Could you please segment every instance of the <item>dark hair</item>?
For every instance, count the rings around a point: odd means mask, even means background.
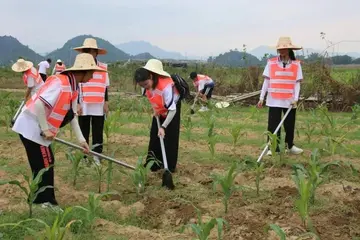
[[[49,57],[46,61],[49,63],[53,62],[52,61]]]
[[[197,73],[195,72],[191,72],[190,74],[190,78],[194,80],[197,76]]]
[[[83,48],[82,51],[84,53],[90,53],[90,52],[92,48]],[[97,51],[99,50],[95,49],[92,50],[96,50],[97,54],[99,52]]]
[[[295,60],[296,60],[295,54],[293,50],[291,49],[289,49],[289,58],[294,61]]]
[[[62,66],[63,63],[61,62],[56,63],[60,66]]]
[[[157,86],[159,79],[159,75],[149,71],[143,68],[138,68],[135,72],[134,76],[134,80],[133,81],[135,86],[135,88],[137,83],[145,81],[152,78],[153,82],[153,86],[151,87],[155,88]]]

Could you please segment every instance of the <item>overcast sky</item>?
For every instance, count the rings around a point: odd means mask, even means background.
[[[62,46],[68,39],[81,34],[90,34],[106,39],[112,43],[117,44],[133,40],[145,40],[164,49],[177,51],[183,54],[204,56],[213,55],[235,48],[242,49],[242,45],[246,44],[250,50],[260,45],[275,45],[279,36],[291,36],[294,43],[308,48],[323,49],[325,45],[324,41],[320,39],[320,31],[325,32],[328,39],[334,42],[345,40],[360,40],[360,0],[301,0],[295,1],[273,0],[57,0],[0,0],[1,11],[0,18],[0,35],[11,35],[17,38],[24,44],[41,53],[51,51]],[[353,43],[343,43],[339,45],[339,51],[360,51],[360,42]]]

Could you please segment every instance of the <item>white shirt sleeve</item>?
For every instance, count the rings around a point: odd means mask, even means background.
[[[298,101],[299,100],[300,90],[300,85],[301,85],[299,81],[297,83],[296,81],[295,88],[294,101]]]
[[[54,67],[52,73],[52,75],[55,75],[56,67]]]
[[[263,77],[270,78],[270,70],[269,63],[267,63],[264,69],[263,73]]]
[[[168,108],[168,110],[176,110],[176,104],[174,100],[175,96],[173,96],[173,87],[174,86],[170,85],[164,89],[163,92],[163,96],[166,106],[170,106]]]
[[[299,63],[297,75],[297,81],[299,82],[303,80],[303,76],[301,64]]]
[[[106,73],[106,85],[107,87],[110,86],[110,82],[109,75],[110,74]]]
[[[265,97],[265,95],[268,90],[269,83],[269,79],[267,78],[265,78],[263,83],[261,92],[260,96],[260,100],[261,100],[263,101]]]
[[[58,81],[50,86],[43,92],[41,93],[39,97],[47,106],[52,108],[56,103],[56,102],[61,90],[61,84],[60,80],[55,78],[51,81]]]
[[[35,85],[35,79],[32,77],[28,77],[27,82],[27,87],[29,88],[33,88]]]
[[[201,91],[204,89],[206,81],[202,80],[200,80],[199,83],[198,91],[200,92]]]
[[[45,68],[46,66],[46,69],[50,68],[50,64],[46,61],[45,64],[46,62]]]

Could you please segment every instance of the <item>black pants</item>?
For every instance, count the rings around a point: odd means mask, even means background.
[[[48,167],[55,164],[55,159],[52,151],[50,147],[43,146],[30,140],[25,138],[20,134],[20,138],[25,148],[30,166],[33,174],[33,178],[35,178],[39,171],[44,168]],[[38,204],[48,202],[57,206],[57,202],[55,198],[54,188],[47,188],[44,192],[40,193],[34,201],[35,204]],[[51,167],[48,171],[43,174],[42,179],[39,185],[39,190],[43,186],[54,186],[54,167]]]
[[[167,127],[165,131],[165,135],[164,142],[167,161],[169,170],[174,173],[177,165],[178,155],[180,128],[181,104],[181,102],[177,102],[177,110],[175,116]],[[164,167],[162,163],[163,163],[162,151],[161,150],[160,140],[158,136],[158,129],[157,122],[155,117],[153,117],[150,134],[150,139],[149,143],[147,160],[145,166],[152,160],[156,159],[161,163],[156,163],[151,167],[151,171],[157,171]],[[160,123],[162,124],[166,119],[160,116]]]
[[[205,84],[203,91],[202,89],[201,92],[203,94],[205,94],[207,90],[208,92],[207,91],[206,97],[207,99],[211,99],[213,90],[214,88],[214,84]]]
[[[90,126],[91,123],[92,137],[92,145],[99,144],[101,144],[92,150],[98,153],[102,153],[103,149],[103,135],[104,123],[105,119],[104,116],[79,116],[79,123],[82,133],[88,144],[89,144]]]
[[[295,122],[296,118],[296,109],[292,109],[288,115],[284,122],[284,127],[286,134],[285,138],[285,142],[287,146],[289,149],[293,147],[294,143]],[[285,112],[289,109],[285,108],[273,107],[269,107],[268,122],[268,129],[271,133],[275,133],[274,132],[281,121],[282,117],[282,111],[285,115]],[[282,129],[280,129],[277,134],[278,138],[278,143],[280,142],[281,130]],[[277,151],[279,151],[279,148],[277,148]]]
[[[47,76],[48,75],[44,74],[40,73],[40,75],[43,81],[46,82]]]

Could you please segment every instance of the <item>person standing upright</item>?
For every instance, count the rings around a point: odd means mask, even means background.
[[[109,76],[107,72],[94,72],[92,79],[85,83],[80,83],[78,105],[79,124],[82,132],[88,144],[89,143],[90,127],[91,124],[92,136],[92,145],[96,145],[94,151],[101,154],[103,150],[103,133],[105,117],[109,110],[108,95],[108,88],[110,84]],[[98,48],[96,39],[90,38],[86,38],[83,43],[83,46],[75,48],[73,49],[79,52],[89,53],[93,56],[97,66],[107,71],[107,64],[101,62],[96,59],[98,55],[107,53],[106,49]],[[100,165],[100,159],[94,155],[94,160],[95,164]]]
[[[61,59],[58,59],[53,69],[52,74],[53,75],[58,74],[65,70],[66,68],[65,64],[63,63]]]
[[[50,67],[50,65],[52,61],[49,57],[46,61],[43,61],[38,64],[38,71],[41,76],[42,80],[45,82],[47,78],[47,69],[51,68]]]
[[[263,73],[264,79],[258,107],[262,107],[265,95],[267,93],[266,105],[269,107],[268,120],[268,131],[273,133],[281,121],[282,113],[286,112],[288,108],[292,107],[292,109],[284,122],[284,126],[286,134],[285,141],[288,151],[292,154],[300,154],[304,151],[294,145],[294,138],[296,114],[296,108],[300,92],[300,83],[303,79],[303,76],[300,61],[296,60],[295,55],[293,50],[299,50],[303,48],[293,45],[289,37],[280,37],[276,48],[280,56],[269,59]],[[278,131],[278,143],[281,135],[279,130]],[[268,155],[272,155],[271,149],[266,154]],[[281,151],[277,147],[276,152]]]

